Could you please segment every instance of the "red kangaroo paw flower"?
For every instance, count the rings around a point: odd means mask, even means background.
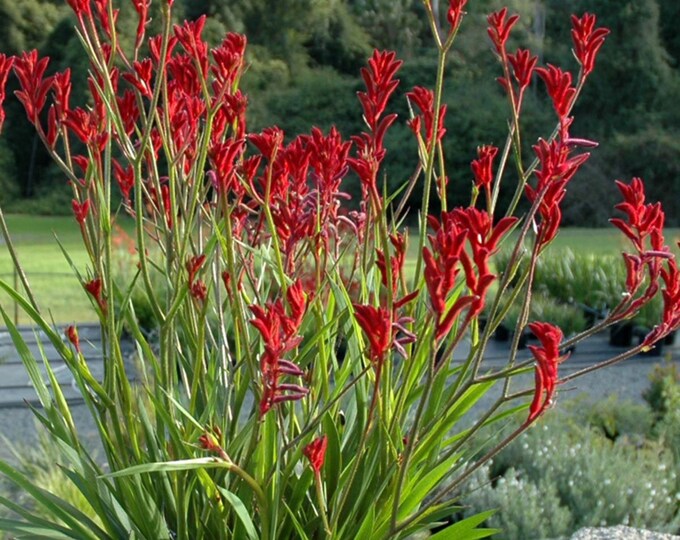
[[[561,329],[548,323],[537,322],[529,324],[529,328],[540,341],[541,346],[530,345],[529,348],[536,360],[535,375],[536,383],[534,396],[526,423],[530,423],[543,413],[553,402],[558,376],[558,365],[569,356],[559,356],[559,346],[563,338]]]
[[[214,61],[211,69],[217,81],[222,84],[233,84],[240,76],[245,65],[244,58],[247,41],[246,35],[232,33],[228,33],[220,45],[211,51]]]
[[[146,26],[149,21],[148,11],[152,0],[132,0],[133,6],[138,15],[138,24],[136,33],[135,48],[139,48],[143,41]]]
[[[90,199],[85,199],[81,205],[76,199],[72,199],[72,207],[74,215],[76,220],[80,225],[84,224],[88,214],[90,206]]]
[[[606,36],[610,33],[609,29],[603,27],[595,28],[596,16],[587,12],[580,18],[575,15],[571,15],[572,27],[571,33],[574,46],[574,51],[575,55],[582,67],[584,78],[593,71],[596,57],[605,40]]]
[[[88,293],[92,296],[97,303],[102,313],[106,314],[107,306],[102,294],[103,288],[102,282],[101,278],[95,278],[83,284],[83,286]]]
[[[319,475],[324,463],[328,440],[325,435],[314,440],[303,448],[304,455],[309,459],[310,465],[315,474]]]
[[[128,165],[127,167],[123,168],[117,160],[113,160],[114,176],[121,192],[126,202],[130,201],[130,195],[134,187],[135,178],[134,177],[134,170],[132,165]]]
[[[76,15],[81,21],[84,17],[91,18],[92,14],[90,4],[90,0],[67,0],[67,2]]]
[[[536,73],[542,78],[546,85],[548,93],[552,100],[554,108],[560,120],[564,122],[570,110],[577,90],[572,85],[572,77],[571,73],[563,71],[561,68],[548,64],[547,68],[540,67],[536,69]]]
[[[519,15],[515,14],[511,16],[506,20],[507,12],[507,8],[502,8],[502,9],[489,15],[487,19],[489,26],[487,32],[497,51],[502,56],[504,55],[506,43],[509,37],[510,31],[519,19]]]
[[[153,66],[152,60],[147,58],[141,61],[136,61],[133,63],[134,73],[126,73],[122,74],[122,77],[139,91],[142,96],[149,98],[153,96],[152,86]]]
[[[355,317],[357,321],[369,340],[370,358],[373,362],[379,363],[383,361],[387,352],[391,349],[393,341],[392,322],[392,318],[390,312],[385,308],[380,308],[369,305],[360,305],[354,304]]]
[[[525,49],[518,49],[515,54],[508,54],[508,60],[513,68],[513,73],[521,92],[529,86],[538,58],[537,56],[532,56],[530,51]]]
[[[665,215],[660,204],[645,204],[645,188],[642,179],[635,177],[628,186],[617,179],[616,183],[625,201],[614,207],[626,214],[627,222],[619,218],[613,218],[609,221],[618,228],[631,240],[637,251],[641,254],[646,250],[646,239],[650,238],[652,250],[664,251],[663,228],[665,220]]]
[[[374,50],[373,54],[369,61],[369,66],[361,69],[361,74],[366,87],[366,92],[358,92],[357,96],[362,106],[365,120],[371,130],[375,133],[378,128],[379,119],[383,114],[389,99],[399,85],[399,80],[394,77],[403,62],[396,59],[396,53],[392,51],[382,51]]]
[[[455,31],[458,27],[462,18],[465,13],[463,10],[468,0],[449,0],[449,6],[447,12],[447,20],[449,23],[451,32]]]
[[[207,17],[203,15],[195,21],[186,21],[181,25],[174,25],[174,34],[178,41],[184,49],[192,58],[198,62],[203,77],[207,76],[208,64],[208,46],[201,36]]]
[[[44,74],[50,59],[46,57],[39,59],[37,50],[33,50],[29,52],[24,52],[21,56],[16,58],[13,65],[15,74],[19,80],[21,89],[14,92],[24,107],[29,121],[35,125],[39,124],[39,115],[45,105],[47,94],[51,87],[53,79],[49,78],[45,79]]]
[[[428,149],[433,142],[434,118],[434,94],[432,90],[423,87],[415,86],[412,91],[407,93],[407,97],[421,112],[420,119],[416,122],[411,122],[411,127],[417,133],[420,131],[421,121],[425,124],[425,139]],[[441,141],[446,132],[444,125],[444,119],[447,109],[446,105],[441,105],[439,112],[438,125],[436,137],[437,142]]]
[[[494,179],[493,170],[493,162],[498,152],[498,148],[490,145],[485,145],[477,148],[477,158],[471,162],[471,167],[474,177],[475,186],[479,189],[483,188],[489,192]]]
[[[3,103],[6,96],[6,85],[9,73],[14,63],[14,57],[0,53],[0,132],[1,132],[5,117],[5,113],[3,107]]]
[[[70,325],[65,329],[65,334],[69,341],[75,349],[77,353],[81,353],[79,338],[77,330],[75,326]]]

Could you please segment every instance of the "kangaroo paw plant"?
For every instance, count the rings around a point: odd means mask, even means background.
[[[9,510],[0,527],[18,538],[139,539],[402,539],[429,531],[434,539],[487,537],[496,531],[483,527],[489,512],[457,520],[461,485],[503,448],[541,418],[565,382],[648,349],[680,325],[680,272],[663,235],[664,215],[660,205],[646,203],[643,180],[620,183],[622,216],[611,221],[630,241],[631,251],[622,255],[627,277],[619,302],[596,326],[565,340],[559,327],[530,317],[536,262],[560,230],[562,198],[596,143],[572,133],[574,103],[590,76],[608,32],[591,13],[572,17],[573,53],[580,67],[576,75],[554,65],[540,66],[530,50],[507,51],[508,38],[519,17],[503,9],[488,16],[490,47],[498,59],[500,90],[507,95],[507,140],[499,147],[484,144],[471,159],[469,207],[449,208],[444,138],[447,107],[442,98],[449,57],[465,12],[466,0],[449,0],[442,29],[429,0],[423,2],[439,58],[435,87],[398,88],[401,62],[392,51],[375,51],[361,74],[366,88],[358,94],[366,130],[348,137],[334,128],[293,136],[274,126],[257,133],[248,130],[248,98],[238,87],[248,65],[245,36],[231,33],[212,49],[201,36],[206,18],[172,24],[172,0],[158,0],[163,15],[161,35],[147,36],[150,0],[132,0],[139,21],[133,41],[127,42],[117,30],[118,10],[130,10],[129,3],[106,0],[68,0],[89,65],[88,105],[71,106],[71,70],[49,74],[49,59],[32,50],[15,57],[0,55],[0,105],[10,74],[28,119],[73,190],[73,214],[91,264],[85,269],[73,267],[101,325],[104,376],[95,378],[73,325],[62,339],[32,295],[2,219],[0,224],[22,280],[20,291],[0,280],[1,286],[47,336],[72,374],[100,438],[99,454],[83,442],[49,361],[33,357],[6,313],[0,309],[42,405],[35,412],[57,449],[64,478],[83,494],[91,506],[80,509],[59,498],[7,463],[0,462],[0,471],[27,496],[28,506],[0,499]],[[567,348],[612,324],[631,318],[658,294],[663,296],[662,318],[636,348],[561,377]],[[414,137],[414,174],[393,194],[382,188],[386,133],[397,122],[407,123]],[[522,111],[532,84],[546,88],[556,119],[529,151],[521,144]],[[127,282],[116,275],[113,235],[119,224],[134,222],[136,272]],[[502,364],[485,361],[485,348],[510,307],[520,305],[513,341]],[[139,326],[131,298],[143,289],[159,330],[153,340]],[[518,356],[518,339],[526,326],[538,339],[527,357]],[[410,118],[387,113],[389,101],[408,99]],[[509,254],[507,267],[494,274],[493,256],[503,243]],[[360,182],[361,195],[350,202],[345,188],[349,179]],[[408,232],[405,209],[418,206],[409,219],[421,225]],[[490,448],[488,426],[503,434]],[[134,342],[134,354],[123,354],[125,340]],[[508,191],[510,204],[499,204],[501,190]]]

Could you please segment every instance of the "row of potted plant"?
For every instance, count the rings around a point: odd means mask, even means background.
[[[596,324],[611,308],[619,303],[626,288],[626,268],[619,256],[611,254],[577,253],[568,248],[559,251],[559,256],[541,258],[536,265],[534,280],[534,302],[531,315],[560,326],[567,335],[574,335]],[[663,300],[659,297],[649,302],[632,319],[619,322],[609,328],[609,345],[625,347],[640,339],[655,326],[663,310]],[[502,325],[497,329],[496,336],[501,341],[507,339],[515,327],[522,307],[513,304],[508,310]],[[496,259],[497,271],[501,274],[507,266],[510,254],[501,252]],[[674,345],[675,334],[671,334],[647,354],[660,354],[664,345]],[[525,342],[522,336],[520,346]]]

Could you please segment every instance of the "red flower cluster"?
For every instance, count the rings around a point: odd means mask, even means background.
[[[84,199],[83,203],[79,203],[76,199],[72,199],[72,208],[76,221],[82,226],[84,225],[89,211],[90,205],[90,199]]]
[[[83,286],[88,293],[93,297],[97,304],[103,314],[106,314],[107,310],[107,306],[106,301],[103,295],[103,286],[101,278],[97,277],[83,284]]]
[[[514,217],[503,218],[493,227],[491,216],[487,212],[470,207],[465,209],[459,208],[443,213],[441,223],[431,215],[428,220],[435,234],[429,236],[432,251],[426,247],[422,250],[425,267],[424,275],[436,321],[435,339],[440,340],[449,332],[457,317],[464,308],[469,307],[466,323],[483,310],[488,289],[496,277],[490,270],[489,264],[490,258],[497,250],[499,242],[515,223],[518,219]],[[447,298],[456,285],[456,279],[462,267],[469,295],[459,297],[450,309],[446,310]],[[465,249],[466,240],[470,245],[470,253]]]
[[[467,316],[468,320],[480,314],[484,308],[486,295],[490,286],[497,277],[490,270],[489,264],[491,256],[497,251],[499,242],[519,219],[515,217],[504,217],[494,227],[491,216],[487,212],[470,207],[465,209],[457,209],[453,211],[454,218],[468,231],[467,238],[472,256],[465,249],[461,254],[461,261],[465,274],[467,287],[470,293],[474,298],[470,306],[470,310]]]
[[[487,192],[487,197],[490,197],[494,177],[493,168],[493,162],[498,152],[498,148],[490,145],[485,145],[477,148],[477,158],[471,162],[471,167],[474,177],[475,186],[479,189],[483,189]]]
[[[73,346],[77,353],[81,353],[79,337],[77,331],[76,326],[70,325],[66,327],[65,333],[66,337]]]
[[[310,462],[310,466],[316,475],[319,475],[324,463],[328,440],[326,435],[313,440],[313,441],[304,447],[303,452]]]
[[[369,67],[360,69],[367,91],[358,93],[358,97],[362,106],[364,118],[369,128],[369,132],[352,138],[357,150],[357,157],[348,158],[348,163],[357,174],[361,182],[364,199],[369,195],[377,211],[382,205],[381,198],[377,188],[377,176],[380,165],[386,153],[383,144],[384,137],[387,130],[397,118],[397,114],[390,114],[383,116],[387,103],[399,84],[399,80],[394,77],[403,62],[396,59],[396,54],[391,51],[379,51],[375,50],[369,62]]]
[[[406,255],[406,236],[402,233],[398,233],[389,235],[390,242],[395,250],[395,255],[391,256],[389,264],[391,282],[388,286],[388,280],[387,263],[385,254],[382,250],[376,249],[376,263],[381,274],[381,279],[383,286],[390,287],[393,295],[396,294],[401,277]]]
[[[658,293],[661,280],[665,286],[662,292],[664,306],[661,321],[645,338],[644,345],[649,347],[680,326],[680,278],[676,262],[665,243],[663,232],[665,216],[660,204],[646,203],[644,184],[640,178],[634,178],[629,185],[616,181],[625,201],[615,207],[626,215],[626,219],[613,218],[609,221],[622,231],[634,246],[636,253],[623,253],[627,273],[626,284],[626,293],[621,303],[612,310],[611,316],[614,321],[630,317]]]
[[[14,62],[14,57],[0,53],[0,130],[1,132],[5,117],[3,105],[6,95],[5,96],[7,79]]]
[[[302,399],[308,393],[307,389],[297,384],[280,382],[281,377],[286,375],[300,377],[304,375],[303,371],[292,362],[282,357],[297,347],[302,340],[299,331],[308,303],[308,296],[303,290],[301,282],[297,281],[287,289],[286,298],[290,314],[286,313],[282,300],[267,304],[264,308],[253,304],[250,309],[254,316],[250,322],[260,333],[264,342],[265,349],[260,362],[260,366],[263,386],[262,395],[260,401],[260,415],[264,416],[277,403]]]
[[[447,12],[447,20],[450,26],[450,32],[452,33],[457,30],[459,25],[462,18],[465,13],[463,9],[467,3],[467,0],[449,0],[449,6]]]
[[[206,255],[202,254],[190,258],[186,263],[186,267],[188,274],[188,283],[189,291],[192,297],[200,301],[204,301],[207,295],[207,288],[204,282],[200,279],[196,279],[197,274],[203,265],[206,259]]]
[[[519,19],[519,15],[515,14],[506,19],[507,13],[507,7],[502,9],[489,15],[487,19],[489,26],[487,32],[496,49],[497,53],[503,58],[506,53],[506,44],[512,29]]]
[[[558,367],[569,355],[561,356],[558,349],[563,337],[561,329],[548,323],[541,322],[529,323],[529,328],[540,342],[541,346],[530,345],[529,348],[536,360],[535,375],[535,391],[526,422],[528,424],[532,422],[546,410],[553,402],[558,376]]]
[[[48,92],[52,85],[52,78],[45,78],[44,75],[50,59],[46,57],[39,59],[37,50],[33,50],[29,52],[25,52],[14,60],[14,72],[19,80],[21,89],[14,93],[24,106],[29,121],[35,125],[39,124],[39,114],[43,109],[46,102]]]
[[[583,75],[584,78],[593,71],[596,57],[605,40],[606,36],[610,33],[609,29],[603,27],[595,28],[596,20],[595,14],[585,13],[580,19],[575,15],[571,16],[572,26],[571,34],[574,45],[574,51],[575,55],[582,67]]]
[[[540,250],[552,241],[557,234],[561,221],[562,215],[560,204],[566,193],[566,186],[584,162],[589,158],[590,154],[585,152],[571,157],[571,147],[560,140],[554,140],[550,142],[539,139],[538,144],[533,147],[538,158],[540,168],[536,169],[535,174],[538,181],[535,189],[527,183],[525,191],[530,202],[534,202],[540,197],[538,211],[541,217],[541,222],[539,226],[538,240],[541,245]]]
[[[432,90],[423,87],[415,86],[412,91],[406,94],[408,99],[421,111],[421,114],[416,116],[408,122],[410,128],[416,135],[420,135],[422,124],[424,122],[425,132],[424,140],[428,149],[432,147],[434,135],[435,114],[434,109],[434,94]],[[436,142],[440,142],[444,136],[446,132],[444,125],[444,120],[447,109],[447,105],[442,105],[439,110],[437,124]]]
[[[546,85],[548,93],[552,100],[554,108],[561,123],[565,122],[569,113],[571,110],[576,93],[576,88],[572,86],[572,77],[571,73],[563,71],[561,68],[548,64],[547,68],[540,67],[535,70],[538,75],[542,78]]]

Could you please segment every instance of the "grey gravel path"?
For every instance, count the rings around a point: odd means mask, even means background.
[[[680,540],[680,536],[637,529],[624,526],[615,526],[617,527],[599,528],[585,528],[578,531],[572,536],[570,540]]]

